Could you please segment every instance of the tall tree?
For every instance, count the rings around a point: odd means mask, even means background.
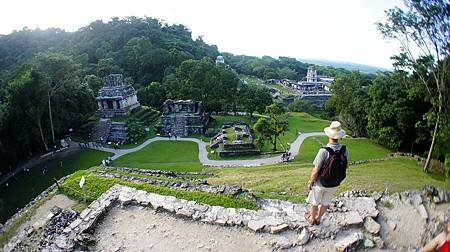
[[[255,111],[260,113],[264,113],[266,107],[272,104],[272,97],[268,88],[262,86],[243,84],[239,90],[239,95],[240,103],[243,107],[244,111],[250,114],[250,118],[252,118]]]
[[[9,87],[12,105],[11,112],[19,115],[23,115],[31,122],[38,127],[42,143],[45,149],[48,150],[47,142],[44,135],[42,125],[42,118],[46,108],[46,96],[48,92],[48,85],[39,74],[38,72],[26,70],[18,76],[10,83]]]
[[[185,99],[190,99],[199,100],[203,102],[206,112],[227,110],[237,97],[237,88],[239,80],[236,74],[228,68],[224,66],[215,64],[209,59],[205,58],[201,60],[188,60],[183,62],[177,69],[175,74],[167,76],[163,83],[164,87],[167,91],[168,98]]]
[[[55,132],[53,118],[52,102],[52,98],[60,91],[65,84],[71,81],[76,78],[78,68],[71,57],[58,53],[41,53],[43,54],[38,54],[32,63],[32,67],[41,74],[48,83],[49,88],[47,94],[48,111],[51,129],[52,143],[56,144]]]
[[[332,96],[325,104],[325,109],[331,117],[336,117],[337,120],[341,121],[346,128],[350,130],[353,135],[360,136],[366,136],[367,134],[366,130],[367,124],[367,120],[366,105],[368,98],[367,90],[371,82],[358,72],[353,72],[349,75],[342,75],[335,79],[331,87]]]
[[[138,94],[138,98],[141,103],[145,105],[154,107],[155,108],[160,108],[166,99],[166,91],[161,83],[157,82],[153,82],[148,85],[140,88],[137,93]]]
[[[266,107],[266,112],[269,116],[269,118],[260,117],[256,123],[255,122],[254,128],[260,135],[263,140],[269,140],[273,146],[272,150],[275,151],[277,150],[277,143],[279,140],[279,136],[283,135],[288,128],[288,121],[285,114],[285,111],[281,104],[277,103],[274,103]],[[280,143],[283,149],[286,150],[284,146],[280,140]]]
[[[391,73],[379,74],[369,89],[369,101],[367,105],[368,123],[367,127],[369,136],[377,142],[386,146],[392,149],[397,149],[401,147],[407,148],[412,151],[414,143],[416,139],[415,124],[423,115],[423,110],[418,107],[414,110],[410,109],[416,106],[420,106],[420,102],[416,102],[413,98],[413,95],[409,95],[410,90],[406,88],[404,84],[411,81],[404,73],[399,72]]]
[[[407,69],[414,72],[419,78],[426,89],[432,101],[435,117],[434,128],[431,133],[432,138],[424,168],[426,172],[428,169],[442,120],[444,105],[448,97],[445,93],[445,77],[448,70],[450,44],[449,40],[450,34],[450,3],[446,0],[405,0],[406,10],[403,10],[397,7],[386,11],[387,22],[383,23],[377,23],[378,28],[385,38],[394,39],[400,43],[401,54],[393,57],[395,61],[394,66],[399,69]]]

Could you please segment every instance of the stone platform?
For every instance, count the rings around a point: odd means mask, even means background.
[[[427,241],[439,232],[436,228],[442,224],[442,215],[449,206],[445,201],[448,196],[448,192],[440,193],[447,197],[435,196],[432,191],[429,197],[430,190],[422,192],[414,191],[385,195],[381,193],[374,193],[370,195],[364,192],[345,192],[335,199],[319,225],[310,225],[305,221],[304,214],[307,210],[307,205],[303,203],[295,203],[287,201],[264,199],[257,200],[260,210],[237,209],[206,205],[196,202],[150,193],[125,186],[115,185],[93,202],[74,220],[52,238],[47,247],[48,251],[61,251],[84,250],[88,249],[88,244],[95,243],[95,238],[90,235],[102,218],[113,206],[127,206],[131,205],[154,209],[158,212],[163,211],[188,221],[197,221],[208,224],[240,228],[245,228],[260,234],[264,233],[273,237],[274,241],[271,245],[273,250],[288,249],[315,251],[334,250],[339,251],[381,249],[403,250],[408,251],[413,250]],[[13,238],[2,250],[11,251],[20,250],[21,241]],[[435,197],[439,198],[440,205],[434,205]],[[405,234],[413,234],[408,239],[404,239]],[[31,233],[21,237],[26,238]]]

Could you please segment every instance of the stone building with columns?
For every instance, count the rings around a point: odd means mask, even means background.
[[[136,91],[131,84],[125,82],[122,74],[110,74],[104,78],[104,85],[98,92],[96,99],[98,107],[96,114],[101,117],[108,118],[122,116],[128,116],[133,109],[139,107],[140,105],[137,99],[137,95]]]

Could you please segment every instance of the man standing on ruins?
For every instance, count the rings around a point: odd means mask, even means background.
[[[337,121],[333,121],[329,127],[324,128],[324,132],[328,137],[328,144],[319,150],[313,162],[314,167],[311,173],[310,179],[308,182],[308,187],[309,194],[306,201],[310,204],[310,210],[305,215],[306,220],[311,224],[319,224],[322,217],[331,203],[332,197],[337,188],[345,177],[348,164],[348,152],[345,145],[340,144],[338,140],[345,136],[345,131],[341,128],[341,123]]]

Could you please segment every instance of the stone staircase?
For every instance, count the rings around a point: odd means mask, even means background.
[[[223,143],[223,134],[221,133],[219,133],[217,134],[211,138],[210,143],[210,147],[212,148],[216,148],[220,145],[219,144]]]
[[[109,141],[120,142],[127,142],[128,140],[128,130],[125,122],[112,122],[110,128],[109,136],[108,139]]]
[[[89,139],[93,142],[100,142],[103,144],[106,142],[110,133],[110,126],[111,124],[110,120],[106,119],[102,119],[92,128],[91,139]]]
[[[186,118],[178,117],[174,117],[173,120],[174,121],[173,125],[171,129],[171,133],[172,135],[181,136],[187,136],[186,127]]]

